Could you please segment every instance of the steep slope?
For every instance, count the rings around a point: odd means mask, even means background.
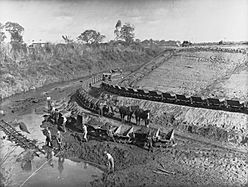
[[[13,94],[32,89],[51,83],[69,80],[89,75],[94,73],[116,68],[127,68],[132,69],[148,61],[157,55],[161,51],[157,50],[146,49],[141,46],[134,45],[130,46],[119,46],[121,45],[113,46],[108,45],[92,47],[77,44],[71,45],[59,44],[55,45],[51,44],[43,47],[28,48],[27,52],[20,52],[14,55],[12,53],[6,52],[6,49],[2,48],[0,58],[0,96],[5,97],[9,96]]]

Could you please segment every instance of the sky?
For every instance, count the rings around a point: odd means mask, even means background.
[[[33,40],[36,42],[59,42],[63,41],[61,35],[67,35],[74,39],[86,29],[94,29],[106,35],[106,41],[114,39],[114,33],[115,25],[119,19],[124,23],[130,23],[135,26],[135,37],[142,40],[146,39],[167,40],[189,40],[193,42],[207,42],[224,40],[231,41],[248,41],[248,0],[22,0],[0,0],[0,23],[5,24],[7,21],[16,22],[24,27],[24,41],[28,43]]]

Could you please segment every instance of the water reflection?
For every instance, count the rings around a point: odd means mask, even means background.
[[[99,169],[87,163],[80,161],[79,162],[66,159],[62,153],[61,155],[56,156],[58,157],[53,156],[54,165],[53,169],[49,164],[46,164],[31,178],[27,182],[24,187],[29,187],[33,186],[37,187],[52,186],[64,187],[73,186],[90,186],[90,182],[94,180],[99,179],[102,177],[103,172]],[[37,166],[36,164],[36,168],[34,165],[33,170],[36,170]],[[41,162],[38,167],[42,164]]]
[[[21,161],[21,166],[22,170],[26,171],[27,172],[32,171],[32,161],[34,158],[34,154],[35,154],[33,150],[26,150],[19,155],[21,156],[17,158],[17,161]]]
[[[32,171],[32,161],[30,160],[25,160],[27,161],[23,161],[21,164],[21,168],[25,171],[27,172]]]
[[[59,174],[60,174],[59,178],[62,178],[62,173],[64,169],[64,166],[63,165],[65,160],[64,155],[59,155],[58,162],[58,166]]]

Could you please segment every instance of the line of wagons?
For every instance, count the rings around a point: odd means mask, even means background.
[[[158,91],[150,91],[146,90],[129,88],[121,87],[117,85],[113,85],[102,82],[101,86],[107,91],[112,93],[115,94],[127,97],[131,97],[135,98],[148,100],[160,102],[176,104],[181,105],[197,107],[213,109],[220,110],[225,110],[229,111],[236,112],[248,113],[248,106],[247,102],[241,102],[237,100],[231,100],[212,98],[206,98],[195,96],[188,96],[177,94],[165,93]]]
[[[98,99],[88,94],[88,92],[82,88],[80,89],[78,89],[76,93],[77,99],[80,103],[82,106],[83,104],[83,108],[85,108],[96,113],[99,113],[100,108],[101,104],[105,102],[104,100],[100,99]]]
[[[112,141],[114,141],[118,143],[126,143],[136,145],[147,149],[149,146],[149,136],[151,139],[152,147],[158,147],[165,148],[173,146],[177,145],[176,144],[174,140],[174,131],[173,129],[167,133],[161,132],[159,129],[155,128],[148,127],[142,126],[133,126],[125,124],[118,126],[112,125],[111,123],[107,122],[108,123],[102,124],[98,123],[92,124],[91,123],[87,124],[86,123],[88,134],[92,139],[94,137],[101,140]],[[70,120],[69,124],[65,125],[73,126],[80,130],[82,130],[80,125],[77,124],[82,124],[83,113],[78,108],[78,106],[74,105],[69,110],[74,111],[74,115],[77,115],[77,119]],[[70,117],[71,119],[74,117]]]

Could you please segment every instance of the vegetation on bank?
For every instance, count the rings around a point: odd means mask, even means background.
[[[89,75],[100,71],[104,71],[120,67],[124,68],[131,66],[137,66],[149,61],[154,57],[158,55],[162,50],[157,47],[147,47],[133,40],[134,35],[132,33],[131,38],[125,32],[127,40],[123,39],[113,40],[106,43],[102,43],[104,36],[98,32],[91,30],[87,30],[79,35],[76,42],[67,36],[62,36],[65,42],[66,43],[35,43],[28,45],[22,40],[23,27],[16,23],[7,22],[5,25],[1,25],[0,56],[0,97],[7,97],[20,92],[36,88],[51,83],[69,80]],[[11,38],[9,43],[4,42],[5,38],[4,28],[8,28]]]

